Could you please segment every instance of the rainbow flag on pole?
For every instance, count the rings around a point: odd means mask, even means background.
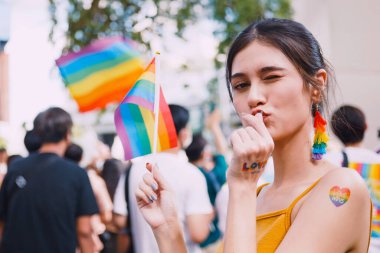
[[[80,113],[96,109],[104,108],[108,103],[115,102],[120,102],[133,85],[144,70],[142,61],[138,53],[131,46],[131,42],[126,40],[121,37],[111,37],[98,40],[92,43],[78,52],[68,54],[60,57],[56,62],[64,82],[70,93],[78,105]]]
[[[154,106],[155,100],[156,64],[155,57],[151,62],[115,111],[114,119],[117,133],[121,140],[124,150],[125,160],[129,160],[136,157],[141,156],[155,152],[154,141],[154,127],[155,123]],[[158,131],[157,152],[176,147],[177,145],[177,136],[171,113],[160,88],[158,124]]]

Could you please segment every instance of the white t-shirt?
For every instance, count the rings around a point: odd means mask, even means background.
[[[373,151],[368,149],[357,147],[348,147],[344,149],[347,155],[349,162],[361,163],[372,164],[376,164],[380,163],[380,155]],[[339,152],[330,152],[326,154],[324,158],[330,162],[338,166],[341,166],[343,161],[343,155],[341,151]]]
[[[157,163],[161,173],[174,190],[176,196],[179,219],[182,224],[186,243],[189,253],[201,253],[201,249],[198,245],[191,241],[186,221],[186,216],[200,214],[208,214],[212,213],[212,206],[209,200],[207,189],[206,181],[204,177],[198,169],[187,161],[182,154],[173,154],[164,152],[156,155],[155,160]],[[135,159],[132,166],[129,177],[129,189],[130,211],[132,227],[133,241],[135,252],[142,253],[160,253],[152,231],[150,227],[146,222],[138,209],[135,197],[135,191],[141,181],[143,176],[146,172],[145,166],[146,162],[154,163],[153,156],[147,156],[140,159]],[[120,179],[115,193],[114,202],[114,212],[123,215],[127,214],[126,208],[124,187],[125,181],[125,174]]]

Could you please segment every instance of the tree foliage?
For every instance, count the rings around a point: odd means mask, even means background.
[[[165,23],[169,21],[175,21],[177,28],[177,35],[181,36],[186,26],[197,20],[196,10],[195,6],[201,6],[201,2],[194,0],[173,1],[167,0],[152,0],[148,1],[134,0],[49,0],[49,10],[51,15],[52,25],[49,38],[52,42],[56,41],[57,37],[61,39],[60,33],[64,33],[65,45],[62,52],[71,51],[76,51],[87,45],[92,41],[99,38],[112,35],[120,35],[131,38],[136,41],[149,48],[152,36],[161,36]],[[66,17],[63,17],[58,10],[65,7]]]
[[[271,17],[291,18],[292,13],[290,0],[49,0],[49,7],[52,23],[49,39],[53,42],[65,38],[63,53],[70,51],[76,51],[87,45],[92,41],[102,37],[113,35],[120,35],[131,38],[137,42],[146,49],[150,49],[152,39],[162,36],[166,24],[173,21],[177,29],[176,36],[181,37],[188,26],[205,17],[216,23],[214,34],[219,41],[215,59],[215,68],[218,69],[223,66],[228,47],[239,32],[254,20]],[[218,88],[218,80],[215,76],[208,84],[207,88],[210,94],[209,103],[217,104],[219,99]]]
[[[150,49],[150,41],[153,36],[161,36],[166,22],[174,21],[177,28],[177,35],[181,37],[186,27],[203,17],[204,13],[219,24],[214,34],[220,41],[218,49],[218,55],[224,55],[227,48],[237,33],[254,20],[266,17],[282,17],[287,18],[291,17],[291,11],[290,0],[180,0],[176,1],[170,0],[65,0],[49,0],[49,7],[52,23],[49,39],[54,42],[58,36],[61,40],[61,36],[56,34],[62,33],[65,40],[63,51],[75,51],[90,43],[91,41],[105,36],[118,35],[129,37]],[[65,15],[58,15],[60,8],[64,8]]]
[[[290,18],[292,14],[291,6],[289,0],[226,0],[212,0],[211,4],[213,12],[212,16],[222,27],[215,31],[215,35],[219,38],[218,54],[222,56],[227,53],[227,49],[236,35],[252,22],[252,21],[260,19],[273,17],[284,18]],[[216,65],[220,67],[220,61],[216,61]]]

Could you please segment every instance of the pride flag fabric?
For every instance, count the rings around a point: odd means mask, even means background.
[[[154,149],[153,145],[154,139],[154,123],[155,117],[154,113],[156,70],[155,57],[151,62],[132,88],[115,111],[114,118],[117,133],[121,140],[124,150],[125,160],[129,160],[136,157],[148,154],[153,153]],[[160,88],[158,127],[158,131],[157,152],[173,148],[177,146],[177,137],[175,128],[170,110],[166,102],[161,89]]]
[[[373,237],[380,238],[380,164],[371,164],[361,163],[349,162],[348,167],[357,171],[362,177],[366,183],[371,196],[371,198],[373,205],[373,211],[372,231],[371,236]]]
[[[105,108],[107,104],[114,102],[120,102],[133,85],[144,70],[143,63],[138,53],[131,46],[132,42],[126,40],[121,37],[109,37],[95,41],[88,46],[77,52],[61,56],[56,62],[63,80],[71,95],[78,105],[80,112],[86,112],[92,110]]]

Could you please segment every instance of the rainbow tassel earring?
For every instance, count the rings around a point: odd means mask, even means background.
[[[314,141],[312,149],[312,159],[317,160],[321,160],[323,155],[327,153],[326,152],[327,143],[329,139],[326,133],[326,121],[322,116],[319,111],[318,103],[317,105],[316,103],[316,107],[314,119],[314,126],[315,130],[314,137]]]

